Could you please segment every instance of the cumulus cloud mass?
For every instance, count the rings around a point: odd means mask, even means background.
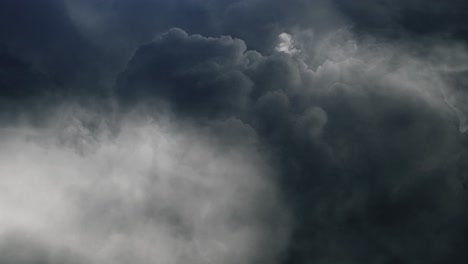
[[[4,0],[0,2],[0,264],[117,263],[203,264],[258,263],[286,264],[317,263],[387,263],[467,263],[468,224],[468,42],[464,0],[432,1],[252,0],[61,0],[25,1]]]

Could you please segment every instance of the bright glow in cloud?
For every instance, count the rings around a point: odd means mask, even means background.
[[[279,34],[278,39],[279,42],[277,46],[276,47],[276,51],[281,52],[283,52],[289,54],[295,54],[300,52],[300,50],[296,49],[293,44],[293,39],[291,35],[287,33],[283,32],[284,33]]]

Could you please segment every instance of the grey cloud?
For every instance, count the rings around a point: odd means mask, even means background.
[[[247,51],[244,42],[238,39],[233,39],[229,37],[215,38],[206,38],[199,35],[189,36],[181,30],[174,29],[162,35],[153,42],[142,47],[137,51],[134,57],[129,63],[127,70],[121,75],[118,91],[124,98],[147,96],[157,96],[167,98],[181,111],[193,111],[202,114],[222,113],[226,111],[239,111],[248,104],[247,97],[252,88],[252,82],[242,71],[249,62],[249,57],[255,57],[255,54],[243,54]]]
[[[1,235],[0,240],[0,263],[17,264],[57,264],[61,263],[66,264],[78,264],[89,263],[83,258],[71,250],[64,248],[54,248],[39,240],[34,239],[30,235],[22,233],[21,231],[13,231]]]
[[[463,224],[449,225],[463,212],[462,205],[465,198],[460,180],[455,168],[462,149],[458,137],[459,126],[456,115],[440,91],[450,91],[452,85],[423,58],[413,54],[404,46],[393,45],[383,46],[366,41],[360,42],[351,38],[353,34],[340,32],[318,44],[311,56],[319,56],[319,61],[299,54],[293,55],[281,53],[267,55],[246,51],[242,41],[229,38],[208,38],[183,34],[180,30],[172,30],[137,51],[128,68],[121,76],[119,88],[126,100],[129,92],[144,102],[148,93],[169,104],[179,115],[202,120],[213,111],[215,118],[235,117],[250,125],[267,145],[274,160],[279,160],[282,176],[279,181],[294,211],[296,232],[289,251],[289,262],[326,261],[343,261],[336,257],[338,253],[353,263],[363,259],[367,263],[394,261],[433,261],[451,259],[454,254],[449,248],[458,242],[453,230],[463,230]],[[239,93],[225,99],[234,101],[215,107],[209,99],[220,92],[209,85],[212,76],[218,76],[219,69],[236,70],[252,88],[246,89],[236,81],[227,90]],[[185,102],[187,90],[212,92],[196,104]],[[188,71],[192,81],[179,83],[184,77],[171,80],[165,76],[184,76]],[[198,71],[200,65],[219,65],[219,68],[204,67],[204,71]],[[180,47],[180,52],[169,50],[165,46]],[[174,42],[171,34],[177,34],[181,43]],[[232,108],[232,102],[242,102],[238,109]],[[204,53],[203,46],[210,47],[211,53]],[[142,91],[146,93],[145,98],[137,94]],[[230,49],[223,49],[230,42]],[[227,89],[222,85],[215,88]],[[184,59],[177,57],[187,54]]]
[[[272,179],[275,172],[262,158],[253,134],[249,146],[233,138],[231,142],[219,141],[211,128],[196,127],[162,117],[134,115],[119,119],[119,133],[111,132],[106,125],[107,119],[86,110],[64,108],[40,126],[14,125],[0,129],[0,157],[2,181],[0,207],[4,216],[0,221],[0,234],[6,234],[0,246],[0,258],[9,263],[79,263],[81,257],[86,263],[186,263],[241,263],[277,262],[288,239],[288,213]],[[247,130],[235,122],[213,125],[217,131],[227,129],[242,132]],[[87,128],[85,120],[95,117],[104,122],[98,129]],[[22,236],[7,235],[13,230],[18,230]],[[65,254],[68,250],[80,257],[74,258]],[[59,252],[63,246],[65,256]]]

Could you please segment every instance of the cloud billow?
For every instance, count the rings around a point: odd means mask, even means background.
[[[348,48],[351,39],[332,37],[323,42],[335,41],[330,54],[342,53],[339,57],[330,57],[315,69],[311,69],[299,54],[278,53],[266,55],[246,50],[245,44],[240,40],[227,37],[209,38],[196,35],[191,36],[178,29],[173,29],[138,50],[120,77],[118,92],[126,103],[130,97],[136,102],[154,99],[166,104],[181,116],[203,121],[208,117],[222,120],[233,116],[252,127],[270,150],[281,171],[280,183],[295,211],[296,239],[291,242],[290,261],[341,261],[333,252],[343,251],[343,258],[358,259],[366,255],[370,262],[396,259],[415,260],[435,258],[450,258],[454,253],[439,246],[435,241],[443,241],[448,245],[458,243],[456,237],[449,235],[454,227],[450,225],[462,211],[464,196],[456,166],[461,149],[458,139],[458,124],[456,115],[445,101],[440,89],[450,89],[450,85],[444,82],[442,74],[425,65],[424,59],[413,56],[402,47],[384,47],[373,51],[371,43],[362,43],[371,49]],[[234,72],[239,79],[213,86],[217,79]],[[324,243],[319,253],[308,247],[311,243]],[[317,45],[317,54],[323,55],[322,45]],[[428,242],[426,235],[432,236],[434,243]],[[434,254],[427,257],[427,250]]]

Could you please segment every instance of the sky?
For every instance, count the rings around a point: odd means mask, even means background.
[[[468,263],[468,4],[461,0],[354,0],[0,0],[0,264],[130,264],[411,264]]]

